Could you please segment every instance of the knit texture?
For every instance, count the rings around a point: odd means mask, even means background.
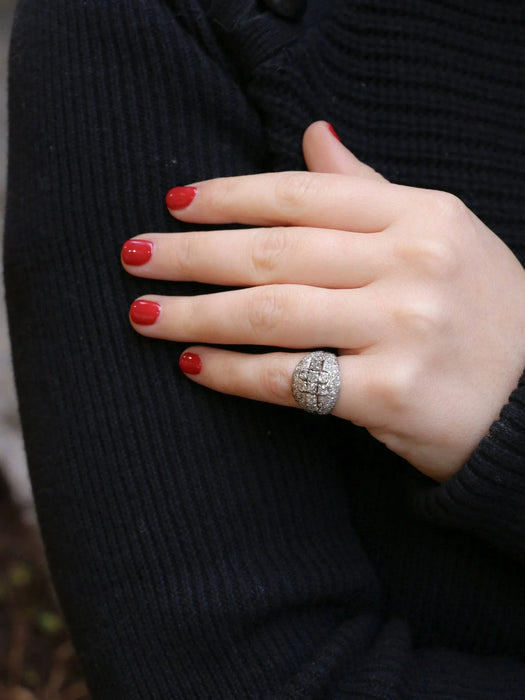
[[[191,230],[168,215],[163,200],[169,187],[208,178],[283,169],[304,169],[300,136],[313,120],[328,119],[352,151],[395,183],[449,190],[458,196],[525,261],[525,138],[525,8],[514,0],[354,0],[311,0],[297,21],[284,20],[254,0],[96,0],[39,2],[20,0],[13,30],[10,64],[10,155],[5,246],[5,281],[19,402],[36,504],[52,575],[94,699],[107,700],[187,698],[523,698],[525,694],[525,382],[521,383],[469,462],[449,483],[437,486],[360,429],[344,421],[217,394],[188,381],[176,367],[182,345],[139,337],[126,319],[130,302],[143,293],[192,294],[214,288],[133,278],[120,269],[119,250],[125,239],[142,232]]]

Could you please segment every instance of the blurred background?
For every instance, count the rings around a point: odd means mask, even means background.
[[[2,264],[0,314],[0,700],[90,700],[74,652],[54,594],[36,522],[20,429],[11,364],[5,305]],[[9,37],[16,0],[0,0],[0,240],[3,240],[7,160],[7,89]]]
[[[26,517],[31,517],[32,505],[16,405],[14,385],[12,376],[3,284],[3,269],[2,271],[2,298],[0,306],[0,462],[2,471],[10,486],[14,496],[24,509]],[[9,36],[14,7],[14,0],[0,0],[0,236],[3,238],[7,160],[7,64]]]

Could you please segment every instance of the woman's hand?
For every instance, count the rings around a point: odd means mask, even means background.
[[[217,391],[294,407],[290,380],[296,363],[312,349],[329,346],[339,350],[341,389],[333,414],[367,428],[370,433],[430,477],[444,481],[460,468],[496,419],[525,366],[525,271],[507,246],[452,194],[391,184],[354,157],[330,132],[325,122],[316,122],[306,131],[303,146],[309,169],[323,172],[285,172],[216,179],[173,190],[167,196],[172,215],[183,221],[210,224],[244,223],[258,228],[166,234],[144,234],[124,244],[122,262],[132,275],[159,279],[201,282],[240,287],[245,289],[192,297],[145,296],[133,303],[129,317],[135,329],[143,335],[190,343],[271,345],[299,351],[251,355],[205,346],[188,347],[181,365],[193,380]]]

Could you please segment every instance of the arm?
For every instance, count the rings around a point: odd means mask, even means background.
[[[494,420],[479,444],[456,474],[439,486],[428,479],[417,479],[415,474],[409,489],[411,504],[421,516],[446,528],[462,530],[487,540],[523,563],[525,559],[525,511],[523,504],[525,487],[525,374],[517,381],[522,361],[519,350],[519,339],[522,332],[516,323],[510,325],[511,337],[491,321],[497,329],[499,345],[509,347],[512,353],[509,360],[497,359],[497,353],[490,353],[489,361],[496,373],[493,379],[479,382],[485,395],[486,388],[507,375],[495,405]],[[310,170],[354,175],[381,182],[382,176],[354,156],[341,144],[326,138],[326,131],[319,125],[314,125],[307,132],[304,140],[305,158]],[[513,305],[520,307],[522,295],[510,286],[511,276],[504,277],[507,285],[499,299],[500,311],[496,314],[508,313]],[[478,314],[472,314],[482,324],[488,308],[483,305]],[[481,396],[468,413],[474,414],[483,401]],[[517,383],[508,400],[507,396]],[[480,377],[484,374],[480,367]]]
[[[471,532],[477,536],[486,538],[497,547],[506,551],[523,563],[525,559],[525,510],[524,506],[525,488],[525,434],[523,428],[525,424],[525,380],[523,375],[517,387],[512,393],[507,404],[503,408],[498,420],[493,423],[488,434],[481,442],[462,469],[447,482],[439,486],[428,483],[413,489],[411,496],[416,511],[428,519],[447,527]]]
[[[148,229],[180,231],[186,228],[167,217],[162,200],[167,183],[260,170],[266,166],[265,136],[257,115],[228,72],[217,66],[163,3],[105,2],[44,4],[26,0],[19,6],[11,53],[11,154],[5,255],[8,304],[21,413],[37,508],[54,581],[93,695],[104,699],[337,695],[423,697],[446,688],[449,697],[518,697],[525,681],[525,667],[511,658],[482,660],[449,652],[443,674],[444,651],[414,651],[408,624],[386,619],[379,582],[353,529],[339,473],[326,447],[307,435],[315,428],[303,415],[213,394],[190,384],[174,369],[177,346],[135,337],[124,313],[131,298],[152,289],[152,285],[117,272],[120,244],[132,233]],[[173,285],[158,283],[154,291],[171,294]],[[181,293],[196,292],[195,285],[179,285]],[[205,87],[195,76],[210,75]]]

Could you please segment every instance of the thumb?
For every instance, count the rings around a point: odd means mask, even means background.
[[[306,130],[303,137],[303,153],[309,171],[343,174],[377,180],[385,181],[385,178],[369,166],[363,163],[344,146],[329,123],[325,121],[319,121],[311,124]]]

